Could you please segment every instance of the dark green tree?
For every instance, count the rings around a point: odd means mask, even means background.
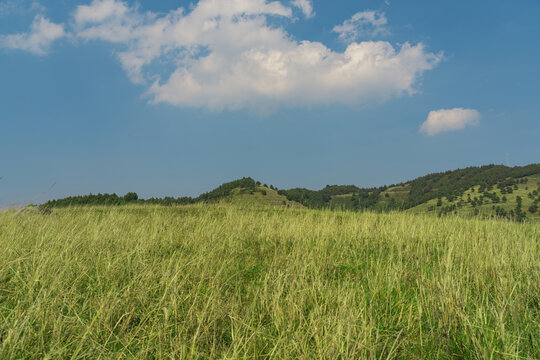
[[[137,193],[133,192],[128,192],[128,193],[123,196],[125,197],[123,197],[126,202],[131,202],[136,201],[138,200],[138,196]]]

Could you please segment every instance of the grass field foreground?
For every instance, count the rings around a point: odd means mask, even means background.
[[[416,215],[401,213],[378,214],[279,208],[256,208],[222,204],[171,207],[149,206],[92,207],[56,209],[49,215],[32,210],[0,212],[0,359],[200,358],[247,359],[259,358],[346,359],[540,359],[540,224]]]

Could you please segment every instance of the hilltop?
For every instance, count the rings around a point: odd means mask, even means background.
[[[311,190],[303,188],[283,189],[279,190],[272,185],[267,185],[248,177],[223,184],[210,192],[204,193],[197,197],[174,197],[139,199],[136,193],[129,193],[122,197],[115,194],[104,194],[77,196],[50,201],[42,205],[42,208],[64,207],[75,205],[121,205],[129,203],[143,203],[159,205],[183,205],[201,203],[223,202],[247,205],[301,207],[320,209],[324,208],[357,211],[367,210],[380,212],[395,211],[405,211],[413,213],[432,213],[440,216],[450,214],[469,216],[499,217],[520,221],[527,219],[540,219],[540,163],[519,167],[508,167],[500,165],[489,165],[478,167],[472,167],[431,174],[403,183],[371,188],[363,188],[353,185],[328,185],[320,190]]]
[[[53,200],[41,205],[42,208],[61,208],[70,206],[91,205],[108,205],[113,206],[138,203],[139,204],[164,205],[166,206],[175,205],[186,205],[200,203],[211,203],[220,202],[249,205],[298,207],[305,207],[297,202],[290,200],[271,185],[269,187],[265,184],[263,185],[249,177],[244,178],[225,183],[210,191],[202,194],[197,197],[172,197],[140,199],[136,193],[130,192],[121,197],[116,194],[94,194],[79,196],[73,196],[61,199]]]

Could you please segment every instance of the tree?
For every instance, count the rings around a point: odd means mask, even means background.
[[[126,202],[130,202],[138,200],[138,196],[137,193],[133,192],[127,192],[129,193],[125,194],[124,199]]]
[[[516,221],[521,222],[525,221],[526,215],[522,210],[522,198],[519,196],[517,196],[516,199],[517,203],[515,211],[515,217]]]
[[[528,209],[529,212],[533,214],[537,212],[539,208],[537,199]]]

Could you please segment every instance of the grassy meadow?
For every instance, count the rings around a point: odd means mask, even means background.
[[[76,207],[55,210],[45,215],[34,209],[0,212],[0,359],[334,359],[540,359],[540,224],[411,214],[403,213],[378,214],[225,204],[164,207],[160,206]]]

